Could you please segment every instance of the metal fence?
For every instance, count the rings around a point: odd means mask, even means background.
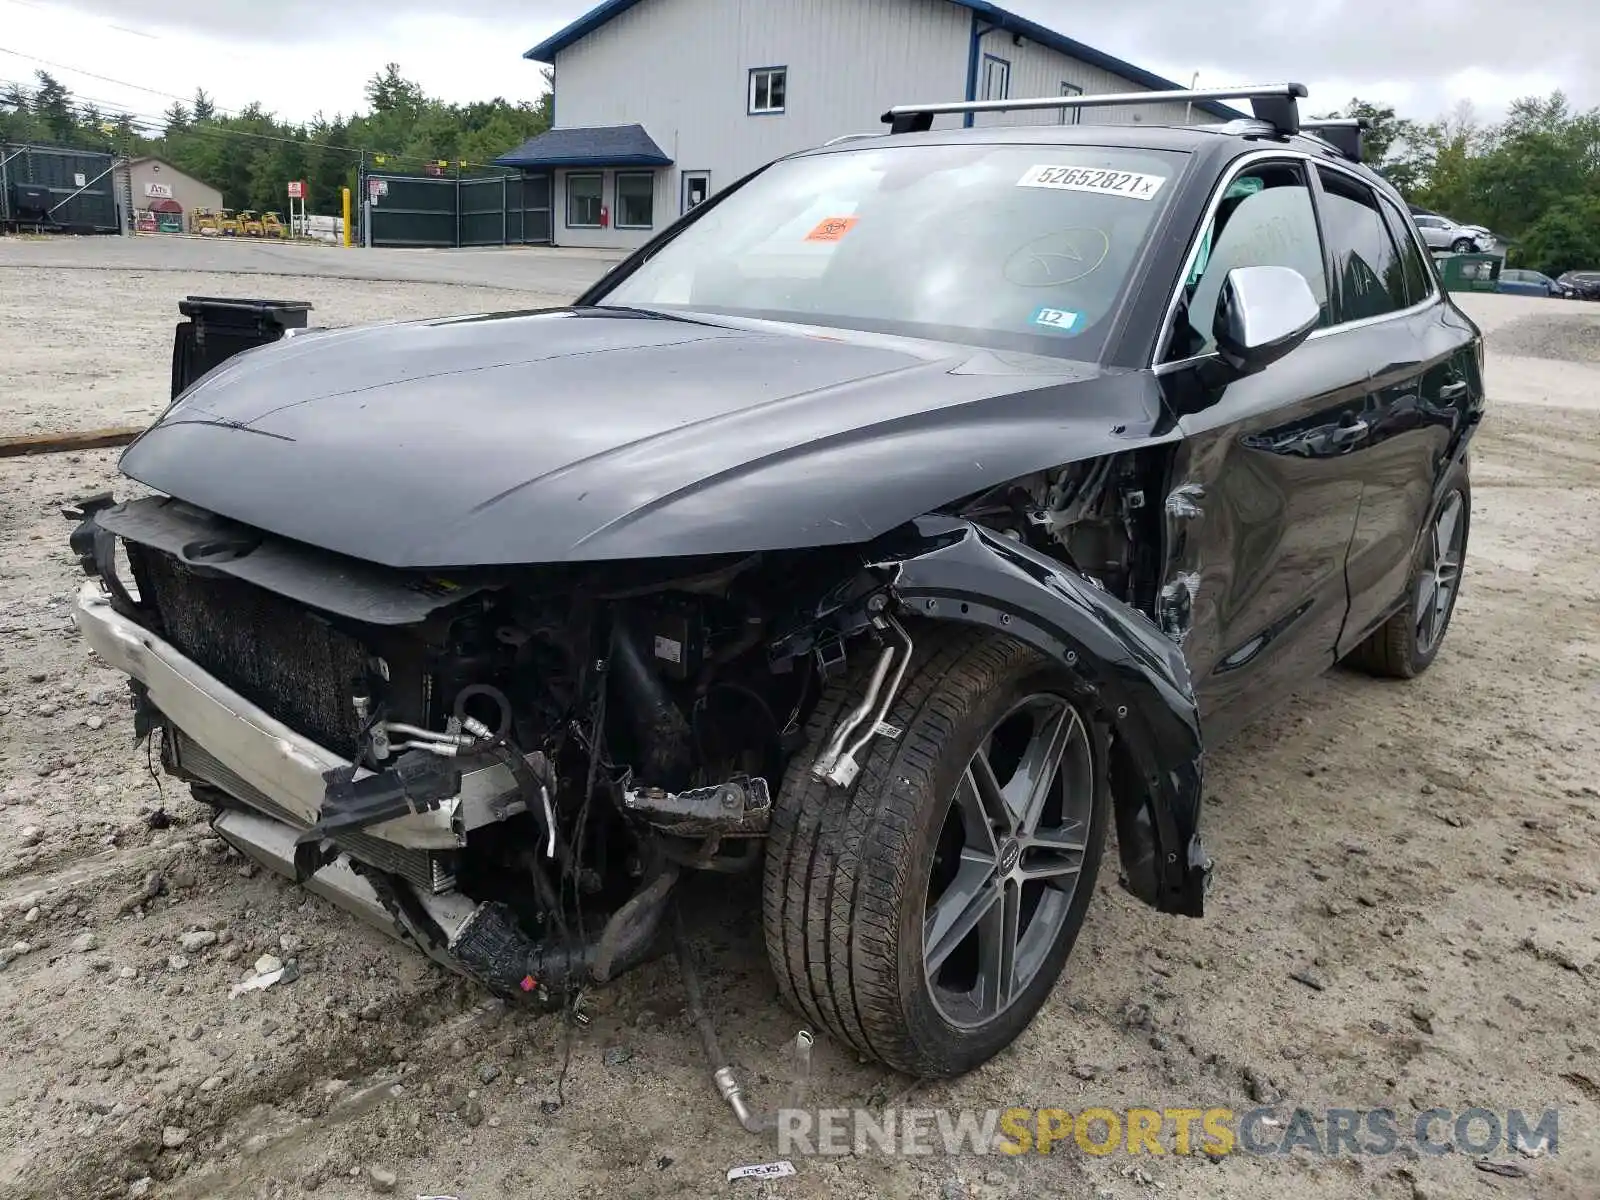
[[[376,247],[420,247],[449,248],[517,244],[547,244],[551,241],[550,180],[547,175],[506,174],[471,178],[447,178],[369,174],[362,179],[360,194],[366,200],[367,244]]]
[[[0,225],[27,226],[83,233],[117,233],[121,231],[116,194],[115,159],[112,154],[51,146],[0,143]]]

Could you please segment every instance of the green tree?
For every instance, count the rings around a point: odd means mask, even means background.
[[[402,78],[398,64],[392,62],[385,65],[384,70],[371,78],[365,88],[365,94],[374,114],[381,116],[415,117],[421,113],[427,103],[420,85]]]
[[[458,106],[428,97],[421,85],[404,77],[398,64],[388,64],[367,83],[368,110],[348,116],[318,114],[304,125],[283,121],[254,102],[231,114],[219,110],[209,93],[198,89],[190,103],[173,102],[149,133],[127,112],[114,116],[88,104],[77,104],[65,86],[41,72],[37,89],[13,85],[0,92],[0,139],[11,141],[52,141],[134,155],[153,154],[219,189],[230,207],[283,211],[287,181],[304,178],[309,184],[308,208],[322,214],[339,211],[342,187],[355,188],[363,157],[370,168],[383,155],[385,168],[411,174],[444,160],[450,172],[479,173],[496,157],[550,126],[550,94],[536,101],[515,103],[499,97]]]
[[[1527,230],[1566,200],[1593,192],[1597,182],[1596,165],[1600,155],[1600,123],[1595,114],[1574,114],[1565,96],[1559,91],[1544,99],[1526,98],[1513,103],[1506,121],[1493,131],[1487,148],[1476,165],[1473,186],[1475,204],[1485,223],[1512,233]]]
[[[41,125],[46,136],[59,143],[68,144],[73,141],[78,125],[72,109],[70,93],[67,88],[47,72],[41,70],[36,73],[38,85],[32,100],[32,110]]]
[[[38,140],[43,136],[32,110],[32,96],[21,83],[11,83],[0,94],[0,141],[23,142]]]
[[[1470,104],[1462,104],[1449,116],[1417,128],[1415,132],[1413,199],[1429,208],[1449,214],[1462,221],[1473,221],[1478,206],[1477,173],[1489,135],[1482,129]]]
[[[1519,262],[1553,276],[1575,269],[1600,267],[1600,195],[1588,194],[1560,199],[1546,211],[1523,233],[1516,253]]]

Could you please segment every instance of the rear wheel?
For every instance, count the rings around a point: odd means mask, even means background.
[[[1470,525],[1470,483],[1465,468],[1459,465],[1451,476],[1422,539],[1412,573],[1408,602],[1346,658],[1347,665],[1381,676],[1412,679],[1430,666],[1437,654],[1447,630],[1460,588]]]
[[[926,630],[889,721],[902,731],[898,738],[876,737],[865,754],[859,779],[848,793],[810,775],[815,750],[796,756],[775,806],[766,862],[764,905],[767,947],[781,990],[791,1006],[862,1052],[916,1076],[949,1076],[972,1069],[1015,1040],[1047,998],[1081,927],[1101,858],[1109,812],[1104,736],[1081,708],[1070,678],[1024,644],[975,631]],[[826,694],[811,725],[811,746],[821,747],[839,716],[859,699],[863,673],[857,672]]]

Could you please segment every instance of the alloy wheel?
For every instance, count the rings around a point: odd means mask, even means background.
[[[1426,556],[1418,577],[1414,615],[1418,652],[1429,654],[1443,635],[1451,613],[1459,585],[1464,556],[1466,527],[1464,496],[1459,490],[1451,493],[1439,510],[1430,531]]]
[[[1066,923],[1088,848],[1094,796],[1094,762],[1088,728],[1076,708],[1061,696],[1035,693],[1015,704],[987,733],[961,776],[941,831],[926,901],[923,941],[924,970],[936,1009],[953,1026],[972,1028],[987,1024],[1011,1007],[1037,975]]]

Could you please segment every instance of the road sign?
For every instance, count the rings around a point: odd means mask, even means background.
[[[306,186],[305,181],[301,180],[288,181],[287,188],[287,197],[290,199],[305,199]]]

